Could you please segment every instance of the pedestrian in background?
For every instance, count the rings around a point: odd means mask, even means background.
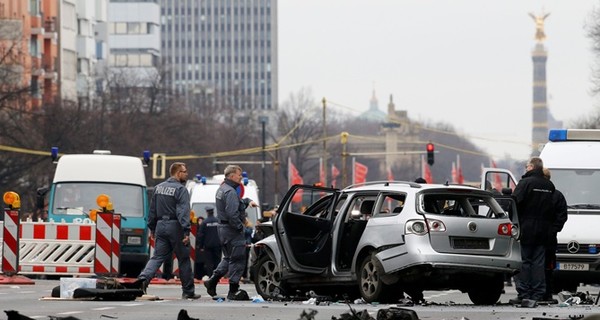
[[[247,198],[241,199],[237,192],[237,188],[241,188],[242,176],[242,168],[236,165],[228,165],[224,171],[225,179],[217,191],[215,198],[216,202],[217,218],[219,221],[219,236],[223,254],[223,258],[209,279],[204,284],[209,295],[216,296],[216,287],[222,277],[227,273],[229,277],[229,288],[227,299],[232,300],[246,300],[248,295],[245,291],[239,289],[239,283],[244,271],[246,240],[244,234],[244,222],[247,217],[245,210],[248,206],[257,207],[258,205],[253,201]]]
[[[188,175],[186,165],[180,162],[175,162],[170,167],[170,177],[155,187],[151,202],[148,223],[150,235],[155,241],[155,249],[154,254],[136,280],[136,284],[146,293],[147,286],[161,265],[175,253],[179,264],[179,274],[181,281],[183,299],[198,299],[201,295],[195,294],[195,290],[190,259],[190,231],[191,227],[190,216],[190,201],[189,194],[184,185]]]
[[[528,306],[534,306],[543,299],[546,293],[545,272],[545,251],[555,214],[555,209],[552,201],[555,188],[552,182],[544,177],[542,159],[538,157],[531,157],[526,166],[526,172],[517,185],[512,195],[516,202],[521,235],[520,241],[521,247],[522,264],[521,271],[515,276],[515,280],[518,297],[510,300],[511,304],[522,304]],[[525,304],[523,300],[529,300]]]
[[[245,283],[250,283],[250,278],[248,272],[248,267],[249,261],[250,251],[253,241],[252,242],[254,231],[254,230],[252,222],[247,218],[246,217],[244,224],[244,235],[246,240],[245,255],[245,260],[244,269],[242,277],[242,282]]]
[[[195,253],[194,270],[194,277],[199,280],[202,280],[205,275],[207,275],[205,266],[206,262],[206,255],[203,249],[202,251],[200,240],[202,236],[202,232],[200,228],[201,225],[205,219],[201,216],[199,216],[196,221],[197,225],[196,234]]]
[[[217,218],[214,215],[214,207],[206,207],[207,218],[199,225],[199,232],[200,236],[198,238],[200,251],[203,253],[204,257],[205,275],[210,276],[213,274],[214,270],[220,262],[222,254],[221,244],[219,239],[218,228],[219,223]]]
[[[545,274],[546,292],[543,301],[553,304],[559,303],[557,302],[559,301],[553,298],[553,273],[556,266],[557,234],[557,233],[561,231],[568,218],[567,202],[563,194],[556,188],[552,198],[555,212],[554,218],[547,243],[545,251]],[[544,167],[543,172],[545,179],[551,180],[551,173],[549,169],[545,168]]]

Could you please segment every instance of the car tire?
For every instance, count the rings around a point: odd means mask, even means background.
[[[492,305],[496,304],[499,300],[502,294],[504,287],[504,282],[502,278],[498,277],[486,281],[482,279],[481,284],[474,286],[468,290],[468,295],[473,304],[478,305]]]
[[[387,285],[383,282],[381,277],[384,272],[378,264],[374,262],[371,255],[367,255],[361,263],[358,275],[358,284],[361,297],[368,303],[375,302],[379,302],[383,303],[390,302],[397,302],[397,295],[389,294],[393,292],[392,287]]]
[[[285,290],[285,283],[281,279],[281,271],[279,267],[269,254],[264,254],[258,261],[255,268],[254,280],[257,293],[263,297],[263,299],[276,299],[286,295]]]

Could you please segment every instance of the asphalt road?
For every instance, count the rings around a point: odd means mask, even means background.
[[[70,316],[79,319],[142,319],[146,320],[175,319],[182,308],[193,318],[200,319],[267,319],[290,320],[300,319],[301,313],[313,310],[317,312],[314,317],[304,319],[325,320],[337,318],[353,309],[358,312],[366,310],[372,317],[376,317],[377,310],[396,306],[392,305],[330,302],[308,305],[308,301],[286,302],[266,302],[254,303],[250,301],[240,302],[225,301],[221,302],[214,301],[207,295],[202,284],[197,285],[197,293],[204,295],[197,301],[180,300],[181,290],[178,285],[149,285],[148,294],[159,296],[160,300],[152,301],[138,299],[134,301],[117,302],[107,301],[82,301],[47,299],[51,294],[52,288],[59,285],[59,280],[35,280],[35,285],[14,285],[6,284],[0,285],[0,310],[15,310],[24,315],[34,319],[48,319],[52,317],[65,318]],[[600,306],[592,305],[580,305],[568,307],[548,306],[540,306],[536,308],[518,308],[507,304],[508,300],[516,296],[514,287],[507,287],[506,292],[500,299],[501,304],[493,306],[473,306],[467,295],[456,291],[425,291],[426,305],[408,307],[417,313],[419,319],[494,319],[567,319],[585,315],[600,314]],[[246,284],[241,287],[248,292],[251,298],[257,297],[253,284]],[[596,287],[585,287],[578,290],[597,294],[600,288]],[[219,294],[226,294],[227,285],[219,285],[218,290]],[[0,311],[0,319],[9,319],[4,313]]]

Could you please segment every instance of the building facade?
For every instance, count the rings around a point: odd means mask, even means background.
[[[240,110],[257,110],[262,113],[276,109],[278,97],[277,23],[277,0],[160,0],[161,10],[161,50],[165,67],[168,75],[167,84],[176,92],[182,93],[193,106],[200,107],[206,102],[219,106],[230,106]]]
[[[137,87],[144,87],[151,86],[153,82],[158,76],[160,61],[160,7],[156,0],[141,0],[135,1],[111,0],[109,4],[109,17],[105,32],[108,36],[109,57],[107,66],[110,75],[126,81],[128,86]]]

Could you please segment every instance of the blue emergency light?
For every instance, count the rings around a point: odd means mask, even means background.
[[[51,147],[51,158],[54,164],[55,163],[56,163],[58,159],[58,147]]]
[[[246,185],[247,185],[249,181],[247,172],[245,171],[243,171],[242,174],[243,180],[243,184]]]
[[[148,165],[150,161],[150,151],[148,150],[144,150],[143,153],[143,160],[144,166],[148,166]]]
[[[568,130],[564,129],[553,129],[549,131],[549,140],[554,142],[559,141],[567,141],[567,136]]]
[[[203,185],[205,185],[207,182],[207,178],[204,176],[202,176],[200,180]]]

